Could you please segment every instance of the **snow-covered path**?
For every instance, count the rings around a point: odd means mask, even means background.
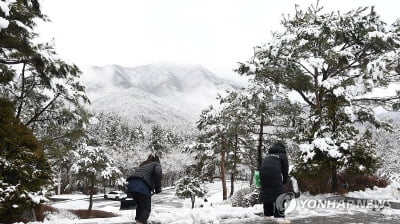
[[[334,216],[318,216],[299,219],[290,219],[292,224],[356,224],[354,223],[361,224],[400,224],[400,216],[387,216],[379,212],[371,212],[369,213],[359,213],[342,215]],[[228,220],[224,224],[266,224],[276,224],[276,221],[256,220],[250,221],[248,222],[244,221],[242,222],[238,221],[232,222]]]
[[[175,189],[172,187],[168,188],[164,188],[162,193],[152,197],[152,212],[149,221],[155,224],[260,224],[276,223],[268,221],[258,215],[262,213],[262,205],[259,204],[249,208],[232,207],[229,201],[222,201],[221,181],[217,181],[214,183],[207,183],[208,192],[207,197],[208,202],[206,203],[200,198],[196,198],[195,208],[191,209],[190,199],[180,199],[175,196]],[[390,223],[388,224],[400,223],[400,210],[393,209],[385,207],[383,210],[375,211],[370,208],[361,208],[353,205],[341,204],[336,208],[329,208],[313,207],[313,201],[324,200],[331,195],[323,195],[311,196],[304,193],[298,200],[295,209],[286,215],[294,224],[317,223],[337,224],[356,223]],[[118,217],[102,219],[95,219],[79,220],[71,214],[67,212],[59,214],[50,215],[45,223],[48,224],[117,224],[130,224],[134,223],[135,210],[119,210],[120,202],[116,201],[105,200],[100,197],[94,200],[93,209],[106,211],[116,213]],[[87,209],[88,205],[88,201],[81,196],[73,200],[63,201],[53,203],[52,206],[62,209]],[[246,182],[236,184],[236,191],[248,186]],[[203,207],[199,206],[203,203]]]
[[[158,195],[153,195],[152,200],[153,210],[155,206],[156,207],[160,206],[161,204],[162,208],[158,208],[159,211],[163,210],[167,211],[170,209],[179,208],[183,208],[185,204],[185,201],[176,197],[175,194],[175,189],[173,188],[166,188],[168,189],[164,189],[162,193]]]

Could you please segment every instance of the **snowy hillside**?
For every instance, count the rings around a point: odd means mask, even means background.
[[[228,89],[239,89],[239,85],[231,81],[219,78],[201,65],[186,65],[182,66],[167,64],[159,64],[155,65],[147,65],[136,67],[124,67],[116,65],[100,67],[92,67],[84,69],[82,77],[82,82],[86,87],[87,94],[92,102],[91,109],[95,112],[114,112],[121,116],[134,126],[141,125],[147,127],[153,124],[158,124],[174,129],[185,130],[192,127],[199,116],[201,110],[211,104],[215,104],[217,93],[223,93]]]

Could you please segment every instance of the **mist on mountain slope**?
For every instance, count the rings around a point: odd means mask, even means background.
[[[146,65],[134,67],[123,67],[118,65],[114,65],[99,67],[89,67],[84,69],[81,81],[86,87],[87,94],[92,103],[88,108],[95,113],[101,112],[110,113],[114,113],[120,116],[132,126],[140,126],[149,127],[153,125],[159,125],[168,129],[186,131],[195,127],[195,123],[198,118],[202,110],[210,105],[219,103],[216,101],[217,94],[224,94],[226,90],[232,90],[242,88],[239,84],[233,81],[220,78],[202,66],[200,65],[184,65],[157,64],[153,65]]]

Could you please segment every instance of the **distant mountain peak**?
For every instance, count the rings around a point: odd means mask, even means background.
[[[239,89],[239,85],[232,81],[223,79],[217,76],[201,65],[181,65],[162,63],[160,64],[151,64],[134,67],[125,67],[118,65],[112,65],[100,67],[94,66],[83,72],[82,81],[87,88],[87,94],[93,103],[91,107],[94,111],[113,112],[125,117],[128,121],[145,125],[150,121],[171,122],[167,126],[175,125],[182,126],[194,126],[194,121],[198,119],[201,110],[216,102],[217,93],[221,93],[226,90]]]
[[[93,67],[94,72],[99,76],[106,79],[110,79],[108,84],[112,84],[114,88],[131,88],[133,87],[141,89],[146,92],[160,96],[169,95],[173,95],[177,93],[188,93],[205,88],[215,88],[219,89],[226,88],[240,88],[237,84],[231,81],[220,78],[204,67],[200,65],[182,65],[164,64],[151,64],[134,67],[123,67],[118,65],[114,65],[101,67]]]

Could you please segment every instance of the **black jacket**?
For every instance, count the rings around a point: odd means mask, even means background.
[[[139,167],[131,177],[130,175],[127,179],[128,183],[131,179],[136,178],[142,178],[149,187],[151,191],[157,190],[155,191],[157,191],[161,189],[162,170],[161,167],[160,163],[156,162],[151,162],[146,164]]]
[[[285,186],[288,180],[288,161],[285,149],[278,146],[274,146],[269,149],[267,154],[262,163],[260,169],[260,177],[261,185],[260,200],[266,203],[275,203],[276,197],[285,192]]]

